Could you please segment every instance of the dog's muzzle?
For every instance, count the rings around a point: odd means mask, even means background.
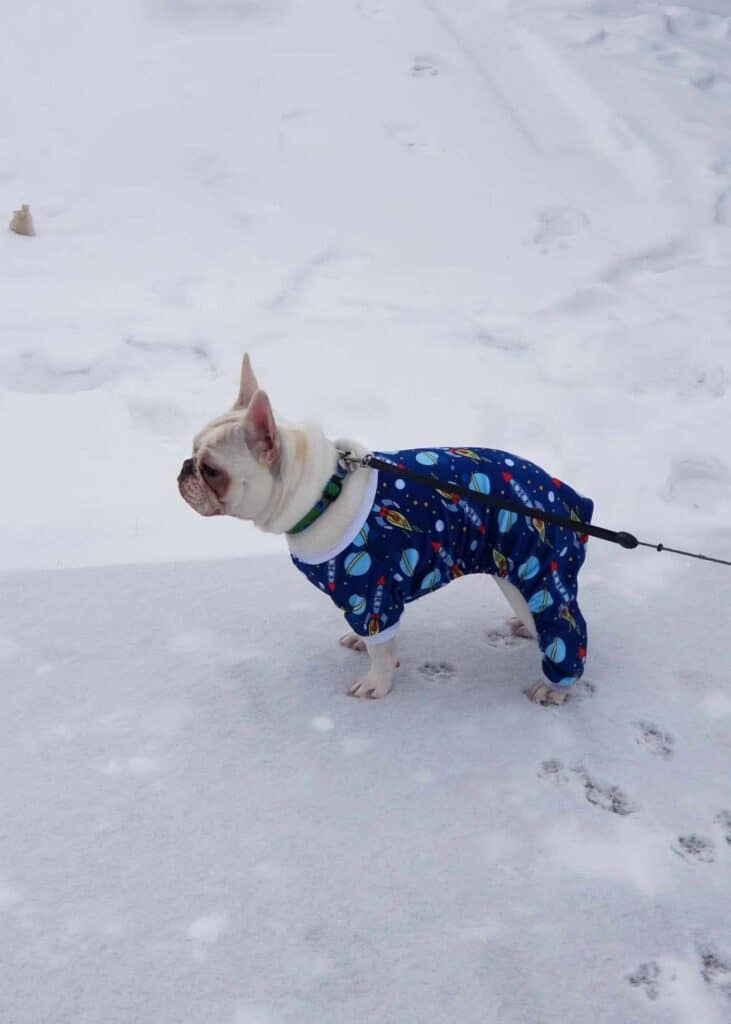
[[[203,482],[196,470],[195,459],[189,458],[184,461],[177,479],[178,489],[184,500],[197,512],[203,516],[213,516],[223,514],[224,509],[220,501]]]
[[[179,484],[180,484],[188,477],[194,474],[195,470],[195,464],[194,459],[188,458],[183,462],[182,467],[177,479]]]

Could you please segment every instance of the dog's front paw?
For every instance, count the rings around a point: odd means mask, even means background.
[[[545,706],[562,704],[566,699],[568,693],[555,690],[543,682],[537,684],[526,693],[531,701]]]
[[[339,641],[340,645],[352,650],[360,652],[366,652],[367,648],[364,639],[353,632],[350,632],[341,637]]]
[[[392,681],[377,677],[369,673],[362,679],[357,681],[348,689],[347,694],[355,697],[371,699],[376,699],[384,697],[389,693],[392,687]]]

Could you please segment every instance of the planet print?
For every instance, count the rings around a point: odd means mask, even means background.
[[[419,554],[418,550],[412,548],[403,550],[401,559],[399,564],[401,570],[406,577],[411,577],[419,561]]]
[[[354,594],[349,597],[349,604],[353,613],[358,615],[364,612],[366,608],[366,601],[364,596]]]
[[[371,559],[367,552],[363,551],[360,551],[349,554],[344,561],[345,575],[360,576],[367,574],[371,566]]]
[[[488,476],[483,473],[476,472],[471,474],[469,478],[469,485],[470,489],[478,493],[488,495],[490,492],[490,481]]]
[[[511,511],[505,510],[501,510],[498,515],[498,528],[501,533],[508,533],[517,521],[517,514]]]
[[[563,661],[566,655],[566,649],[564,641],[560,638],[555,638],[549,643],[544,652],[546,657],[551,661],[555,663],[559,663]]]
[[[366,546],[370,529],[368,523],[365,523],[352,542],[352,546],[359,548]]]
[[[436,569],[428,573],[421,582],[421,590],[432,590],[439,585],[442,577],[440,570]]]
[[[533,614],[538,614],[544,611],[553,605],[554,601],[552,595],[545,586],[543,589],[533,594],[528,602],[528,606]]]
[[[518,577],[523,580],[528,580],[536,576],[540,568],[539,560],[534,556],[530,556],[527,560],[520,565],[518,569]]]
[[[438,453],[431,451],[424,451],[418,453],[416,456],[416,460],[420,465],[431,466],[436,465],[439,459]]]

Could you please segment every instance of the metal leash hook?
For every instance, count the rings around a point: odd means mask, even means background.
[[[731,566],[731,561],[668,547],[661,543],[657,544],[638,540],[633,534],[625,531],[615,531],[563,517],[549,511],[530,507],[505,499],[479,493],[450,481],[446,482],[414,472],[403,466],[380,459],[370,452],[358,458],[351,451],[338,451],[338,457],[351,473],[360,468],[371,468],[397,474],[410,481],[424,485],[436,490],[446,491],[464,498],[473,503],[497,508],[563,527],[585,536],[592,536],[621,546],[626,549],[633,549],[639,546],[723,565]]]

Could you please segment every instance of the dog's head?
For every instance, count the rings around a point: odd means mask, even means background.
[[[242,366],[239,393],[233,408],[204,427],[194,439],[192,456],[184,461],[178,479],[179,493],[193,509],[203,516],[228,515],[243,519],[257,519],[268,506],[279,470],[281,455],[281,438],[268,397],[259,387],[248,356],[244,355]]]

